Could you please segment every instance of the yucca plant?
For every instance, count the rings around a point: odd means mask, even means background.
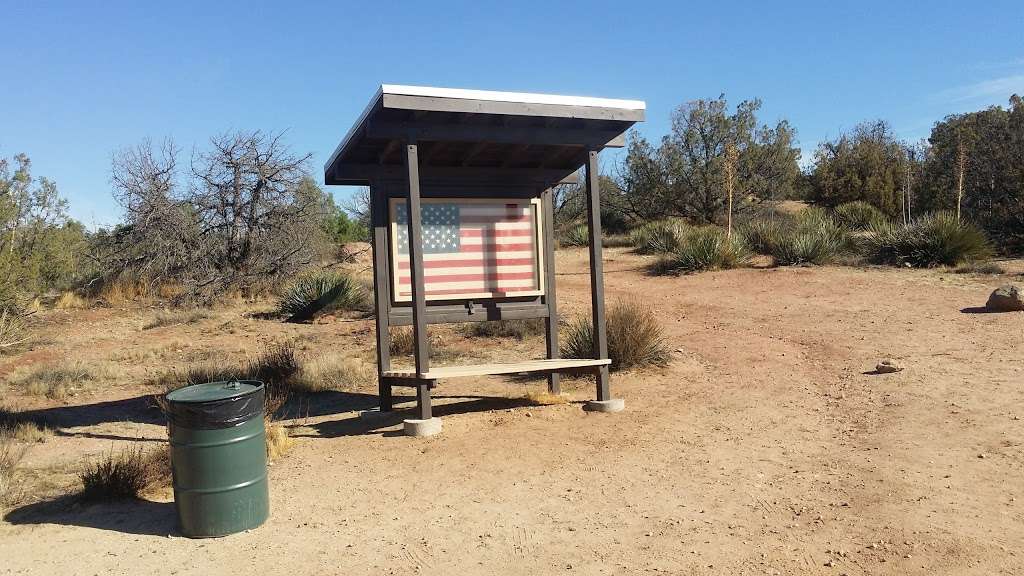
[[[589,246],[589,227],[585,224],[575,224],[566,229],[562,235],[561,244],[565,246],[584,247]]]
[[[628,300],[612,304],[606,315],[606,327],[609,357],[612,361],[610,369],[614,371],[649,366],[662,366],[668,363],[670,356],[666,345],[662,328],[652,310],[646,305],[634,300]],[[579,316],[568,324],[561,352],[565,358],[593,358],[593,334],[592,321],[589,316]]]
[[[797,215],[794,220],[793,227],[785,232],[773,249],[772,254],[776,265],[789,265],[812,264],[821,265],[830,263],[849,247],[849,232],[834,220],[830,214],[818,208],[811,208]]]
[[[868,259],[876,263],[898,265],[909,265],[915,267],[954,266],[966,262],[984,261],[992,256],[994,250],[982,231],[973,224],[957,220],[955,214],[943,212],[924,215],[907,225],[875,224],[861,241],[861,247]]]
[[[349,310],[366,311],[368,303],[368,294],[361,284],[352,276],[346,272],[326,270],[320,270],[300,277],[286,289],[279,302],[279,312],[301,319],[307,319],[316,313],[334,310]]]
[[[793,222],[783,220],[773,216],[767,216],[754,219],[740,227],[739,233],[742,235],[750,249],[756,253],[768,255],[772,254],[784,235],[787,224],[791,226]]]
[[[681,220],[660,220],[643,224],[631,233],[630,240],[637,253],[646,254],[662,254],[671,252],[678,248],[681,237],[687,229],[687,225]]]
[[[868,230],[875,225],[889,220],[878,208],[868,202],[860,201],[854,201],[841,204],[834,208],[834,214],[836,222],[851,231],[863,231]]]
[[[690,229],[682,235],[679,245],[656,265],[655,269],[663,273],[686,272],[736,268],[744,265],[749,261],[750,251],[741,235],[728,236],[724,230],[714,225]]]

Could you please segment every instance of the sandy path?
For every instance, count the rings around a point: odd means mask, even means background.
[[[996,280],[929,272],[845,268],[745,270],[656,279],[633,271],[642,261],[614,250],[606,263],[609,299],[636,295],[659,307],[676,359],[667,371],[613,376],[613,392],[626,400],[627,412],[615,415],[585,414],[577,405],[531,408],[458,396],[509,395],[506,382],[454,381],[440,386],[445,430],[438,438],[413,439],[394,434],[395,427],[369,429],[349,412],[310,419],[295,450],[272,467],[272,519],[257,531],[206,542],[173,536],[173,508],[166,502],[97,506],[0,524],[0,574],[223,574],[254,570],[264,574],[964,574],[1024,573],[1024,394],[1024,314],[969,314],[960,309],[980,305]],[[586,284],[580,252],[560,253],[559,291],[566,307],[584,308]],[[864,375],[880,357],[895,357],[908,368],[894,375]],[[592,393],[582,382],[573,391],[580,400]]]

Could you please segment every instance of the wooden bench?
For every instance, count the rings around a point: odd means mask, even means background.
[[[408,386],[417,388],[417,401],[418,417],[422,420],[430,419],[432,415],[430,391],[440,379],[510,374],[594,373],[611,364],[611,359],[540,359],[509,363],[454,366],[433,366],[426,373],[419,374],[413,369],[393,369],[382,372],[381,377],[386,389],[381,399],[381,410],[392,410],[391,386]]]

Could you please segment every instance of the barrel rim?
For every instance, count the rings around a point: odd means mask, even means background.
[[[265,383],[259,380],[241,379],[235,380],[223,380],[192,384],[186,385],[166,393],[164,396],[168,403],[173,404],[196,404],[213,403],[245,397],[245,396],[258,393],[265,388]],[[172,397],[176,394],[188,389],[200,386],[208,386],[218,384],[229,384],[235,382],[246,385],[253,386],[244,390],[239,390],[237,394],[227,395],[219,398],[207,399],[184,399]]]

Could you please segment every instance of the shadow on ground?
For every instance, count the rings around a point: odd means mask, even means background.
[[[383,436],[403,436],[403,431],[391,429],[407,418],[415,418],[415,396],[396,396],[393,399],[396,408],[393,412],[363,417],[357,414],[340,419],[325,421],[310,425],[296,425],[295,429],[312,429],[314,433],[304,434],[296,430],[289,434],[293,437],[330,438],[371,434],[379,434]],[[481,396],[433,396],[435,402],[431,411],[436,418],[460,414],[502,410],[536,405],[526,398],[485,397]],[[363,409],[377,407],[376,396],[371,396],[372,404]]]
[[[93,426],[104,423],[125,422],[163,425],[165,420],[161,410],[157,407],[152,395],[147,394],[131,398],[88,404],[65,406],[23,411],[19,416],[57,428],[67,428]]]
[[[977,307],[967,307],[960,310],[961,313],[970,314],[996,314],[1011,313],[1014,311],[998,310],[993,309],[983,306],[979,306]]]
[[[10,511],[3,519],[14,525],[32,525],[53,524],[91,528],[138,535],[165,536],[177,534],[177,520],[173,502],[154,502],[146,500],[131,500],[120,502],[88,504],[82,503],[76,496],[63,496],[56,499],[26,505]]]

